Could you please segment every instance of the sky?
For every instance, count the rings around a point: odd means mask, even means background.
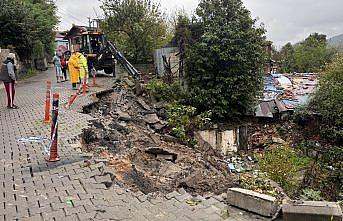
[[[295,43],[304,40],[310,34],[316,32],[326,34],[329,38],[343,33],[343,17],[342,12],[343,4],[343,0],[242,0],[244,4],[251,12],[253,18],[257,18],[259,23],[263,23],[267,31],[267,36],[269,40],[273,41],[275,46],[279,48],[288,42]],[[102,11],[99,6],[102,4],[97,0],[56,0],[58,8],[58,12],[61,22],[59,26],[59,30],[68,30],[73,24],[82,25],[87,25],[88,21],[87,17],[97,18],[102,16]],[[162,7],[168,14],[181,8],[190,14],[194,12],[199,1],[197,0],[159,0]]]

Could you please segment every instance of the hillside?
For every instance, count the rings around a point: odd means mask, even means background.
[[[338,48],[342,49],[343,47],[343,34],[339,35],[333,37],[329,39],[328,40],[328,44],[333,47],[336,48]]]

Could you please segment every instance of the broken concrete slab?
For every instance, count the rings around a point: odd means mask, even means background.
[[[268,195],[262,194],[249,190],[238,188],[229,188],[227,194],[227,202],[231,205],[254,213],[259,214],[266,217],[272,217],[277,210],[278,206],[276,198]]]
[[[137,101],[138,104],[144,109],[148,111],[152,111],[151,110],[150,106],[146,104],[146,103],[142,98],[138,98]]]
[[[166,128],[166,124],[162,122],[158,122],[160,123],[157,123],[151,126],[156,130],[160,130],[164,128],[165,126]]]
[[[145,150],[146,153],[150,154],[155,155],[156,159],[162,159],[174,162],[177,158],[177,154],[173,153],[170,152],[163,149],[154,147],[150,147]]]
[[[169,161],[173,161],[174,159],[174,155],[168,154],[169,155],[163,154],[157,154],[156,159],[161,159]]]
[[[338,203],[332,202],[308,201],[289,201],[282,204],[283,220],[288,221],[342,221],[342,212],[340,207]]]
[[[135,87],[135,83],[129,79],[128,78],[124,78],[123,80],[125,84],[126,84],[131,88]]]
[[[144,121],[149,124],[155,124],[160,122],[160,120],[157,115],[158,114],[149,114],[144,116]]]
[[[124,112],[120,110],[119,110],[115,112],[117,113],[116,114],[119,116],[119,120],[126,121],[130,121],[132,119],[130,115],[126,112]]]
[[[181,187],[183,187],[188,188],[186,187],[194,188],[202,178],[203,177],[201,171],[196,171],[196,172],[187,177],[181,181],[179,185]]]

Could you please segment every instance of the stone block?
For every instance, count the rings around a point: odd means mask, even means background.
[[[340,207],[338,203],[332,202],[308,201],[292,201],[290,202],[286,202],[282,204],[283,218],[284,221],[342,221],[342,212]]]
[[[270,217],[274,215],[274,214],[277,210],[278,206],[276,198],[268,195],[262,194],[249,190],[247,190],[239,188],[230,188],[227,193],[227,202],[231,205],[254,213],[259,214],[266,217]]]

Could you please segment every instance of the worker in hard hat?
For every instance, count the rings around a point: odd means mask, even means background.
[[[72,88],[73,90],[77,90],[78,84],[80,84],[80,72],[79,59],[78,54],[73,51],[71,56],[68,62],[68,66],[69,70],[70,80],[72,84]]]

